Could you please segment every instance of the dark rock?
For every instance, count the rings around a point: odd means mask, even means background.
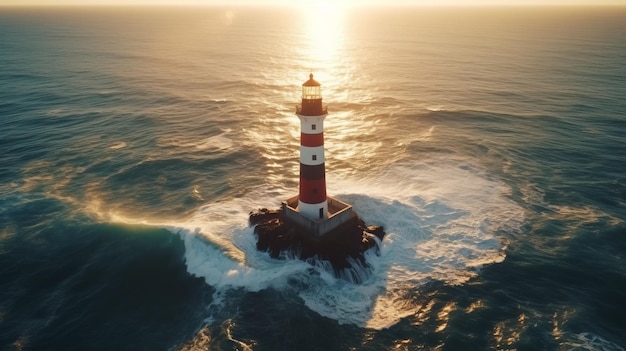
[[[372,234],[378,238],[380,240],[382,240],[385,234],[384,229],[382,226],[369,226],[364,230],[368,233]]]
[[[261,208],[263,209],[260,209],[256,212],[250,212],[249,215],[249,224],[251,225],[255,225],[261,222],[261,221],[265,221],[276,218],[280,217],[281,210],[270,210],[266,208]]]
[[[381,241],[385,234],[382,226],[366,226],[363,220],[355,214],[350,220],[328,233],[320,237],[307,233],[305,229],[294,223],[283,218],[281,210],[269,210],[264,208],[250,213],[249,224],[255,226],[254,232],[257,237],[257,250],[269,253],[271,257],[279,259],[285,257],[296,257],[303,260],[325,260],[330,262],[338,277],[344,270],[356,269],[360,267],[353,267],[355,263],[363,267],[370,267],[365,259],[364,252],[374,248],[378,254],[379,250],[376,237]],[[358,273],[351,276],[360,276]]]

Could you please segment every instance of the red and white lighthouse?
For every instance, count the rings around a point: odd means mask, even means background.
[[[310,74],[309,79],[302,84],[302,101],[296,108],[296,114],[300,121],[301,130],[300,147],[300,172],[299,193],[282,202],[281,209],[285,220],[298,226],[303,229],[302,233],[306,233],[315,238],[320,239],[330,233],[343,224],[353,219],[356,215],[352,210],[352,206],[331,196],[327,196],[325,170],[324,129],[324,121],[327,115],[327,106],[322,103],[321,84],[312,78],[314,74]]]
[[[324,120],[327,115],[327,107],[322,103],[321,84],[313,79],[313,74],[309,74],[309,78],[302,86],[302,103],[296,107],[296,114],[300,120],[301,128],[300,159],[300,177],[298,203],[298,212],[309,219],[318,220],[328,219],[328,205],[326,189],[324,146]]]
[[[309,79],[302,84],[302,101],[296,108],[296,114],[300,121],[301,130],[300,145],[300,172],[299,193],[281,202],[281,209],[277,211],[262,209],[255,213],[251,212],[249,222],[255,225],[254,231],[257,236],[257,250],[268,251],[272,257],[278,257],[284,252],[289,252],[302,259],[320,259],[330,261],[336,272],[352,266],[351,258],[357,258],[354,254],[363,252],[376,245],[375,235],[382,240],[384,233],[381,227],[365,227],[364,223],[352,209],[351,205],[331,196],[327,196],[325,172],[324,121],[327,115],[327,108],[322,102],[321,86],[310,73]],[[361,255],[357,262],[362,263],[365,257]],[[353,275],[355,279],[360,279],[361,273]]]

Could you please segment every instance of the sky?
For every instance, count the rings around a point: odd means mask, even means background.
[[[204,0],[0,0],[0,6],[69,6],[108,5],[112,6],[127,5],[221,5],[275,5],[304,6],[313,3],[330,3],[338,5],[371,5],[378,4],[444,6],[473,6],[496,5],[500,6],[519,5],[533,6],[538,5],[564,5],[581,6],[588,5],[619,5],[626,6],[626,0],[385,0],[336,0],[332,1],[322,0]]]

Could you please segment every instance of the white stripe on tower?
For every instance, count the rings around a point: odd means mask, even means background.
[[[313,147],[309,147],[300,145],[300,163],[307,165],[317,165],[325,163],[324,150],[324,145]]]

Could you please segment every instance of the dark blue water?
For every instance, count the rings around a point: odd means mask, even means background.
[[[626,11],[621,8],[406,9],[278,8],[1,9],[0,13],[0,349],[15,350],[486,350],[623,350],[626,345],[626,57]],[[327,264],[274,259],[255,250],[253,232],[247,225],[247,213],[259,207],[274,207],[297,192],[299,121],[294,114],[300,87],[313,69],[331,111],[325,127],[328,193],[350,203],[368,223],[386,226],[380,254],[367,257],[373,269],[361,285],[333,275]]]

